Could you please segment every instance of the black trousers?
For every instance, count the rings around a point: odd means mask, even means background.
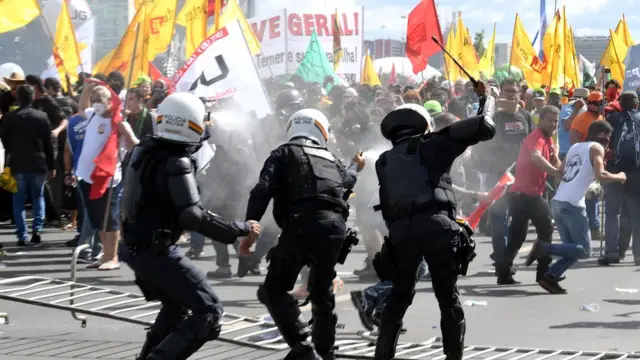
[[[542,196],[533,196],[518,192],[508,194],[509,207],[509,212],[511,216],[511,222],[509,226],[507,246],[502,260],[499,267],[499,276],[506,276],[511,270],[513,266],[513,262],[527,237],[528,232],[529,220],[533,223],[536,231],[538,240],[542,242],[551,243],[553,232],[553,226],[548,201]],[[552,260],[549,256],[538,259],[537,270],[538,277],[545,274]]]
[[[162,302],[162,307],[147,336],[147,340],[140,354],[140,359],[186,360],[207,342],[216,339],[220,331],[219,323],[223,313],[221,302],[204,276],[176,247],[172,247],[168,255],[160,256],[152,254],[148,249],[133,253],[123,244],[120,249],[120,257],[135,271],[136,283],[148,300],[156,300]]]
[[[267,274],[264,283],[258,290],[258,298],[267,308],[285,340],[294,349],[307,341],[309,334],[308,325],[303,319],[296,301],[289,293],[293,288],[299,273],[303,266],[308,265],[310,269],[309,288],[313,321],[311,331],[312,340],[316,350],[321,355],[332,353],[335,342],[335,328],[337,324],[337,317],[335,313],[335,298],[332,290],[333,280],[336,274],[335,267],[342,243],[346,235],[346,220],[343,215],[330,212],[321,212],[301,217],[294,217],[284,228],[276,246],[272,248],[267,257],[269,262]]]
[[[389,360],[395,356],[395,348],[402,325],[402,320],[408,308],[412,303],[415,292],[417,269],[423,258],[427,262],[432,281],[433,290],[438,301],[441,314],[441,324],[444,352],[448,360],[458,360],[462,358],[465,330],[466,330],[464,313],[460,303],[457,282],[458,276],[454,257],[458,239],[458,233],[450,231],[428,233],[422,236],[409,238],[393,243],[389,255],[395,266],[395,273],[393,277],[393,287],[389,296],[381,321],[375,355],[375,360]]]

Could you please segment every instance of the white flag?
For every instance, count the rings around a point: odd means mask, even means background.
[[[271,108],[240,26],[237,21],[231,23],[203,41],[186,63],[175,75],[173,79],[178,92],[189,92],[209,100],[213,100],[232,97],[245,113],[254,113],[259,119],[271,114]]]
[[[82,70],[91,74],[93,63],[93,53],[95,37],[95,30],[96,22],[88,3],[84,0],[68,0],[68,8],[69,10],[80,52],[82,67],[78,69],[78,73]],[[48,33],[55,37],[57,20],[60,13],[62,1],[67,1],[67,0],[42,0],[43,16],[50,29]],[[40,76],[44,79],[51,77],[59,78],[59,74],[52,55],[47,61],[47,68]],[[42,26],[46,26],[44,21]]]
[[[595,63],[589,62],[581,53],[579,56],[579,74],[581,82],[583,85],[583,87],[594,84],[596,71],[596,67]]]

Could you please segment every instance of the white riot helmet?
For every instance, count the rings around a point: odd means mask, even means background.
[[[206,114],[204,105],[200,99],[194,95],[186,92],[171,94],[163,100],[158,107],[157,125],[158,137],[164,139],[180,143],[191,144],[199,143],[204,132],[204,118]]]
[[[322,147],[326,147],[330,131],[330,124],[327,118],[321,111],[314,109],[302,109],[292,115],[287,126],[287,136],[288,140],[298,137],[306,138],[316,142]]]

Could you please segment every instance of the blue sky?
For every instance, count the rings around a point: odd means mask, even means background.
[[[436,0],[443,31],[452,18],[452,11],[462,11],[463,21],[472,33],[485,30],[487,42],[493,29],[493,23],[497,23],[497,32],[498,42],[511,42],[513,24],[516,12],[519,14],[532,40],[539,26],[539,0]],[[257,15],[268,15],[277,9],[286,8],[304,10],[318,10],[349,9],[365,6],[364,26],[366,39],[385,38],[399,39],[404,37],[406,22],[400,17],[409,13],[420,0],[257,0]],[[608,29],[615,27],[622,14],[625,13],[634,40],[640,40],[640,12],[638,8],[640,1],[636,0],[557,0],[558,7],[566,5],[567,17],[574,30],[575,35],[608,35]],[[552,20],[553,14],[554,0],[546,0],[548,22]]]

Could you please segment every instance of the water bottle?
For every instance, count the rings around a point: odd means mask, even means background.
[[[580,306],[579,310],[583,311],[592,312],[597,312],[599,309],[599,305],[595,303],[590,303],[592,304],[587,304]]]

